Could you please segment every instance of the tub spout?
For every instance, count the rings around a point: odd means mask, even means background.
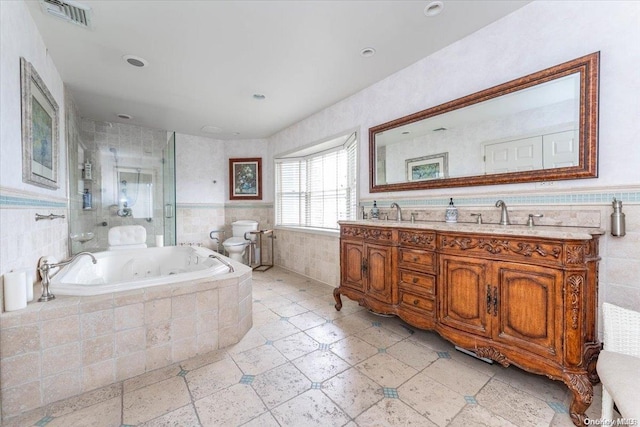
[[[67,265],[71,263],[81,256],[85,255],[90,257],[92,259],[92,263],[95,264],[98,262],[94,255],[88,252],[80,252],[65,261],[50,264],[47,260],[43,260],[41,264],[38,267],[38,269],[42,278],[42,296],[37,300],[40,302],[44,302],[55,299],[55,295],[54,295],[49,291],[50,279],[50,273],[51,269],[61,267]]]

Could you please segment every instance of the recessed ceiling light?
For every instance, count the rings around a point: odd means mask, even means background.
[[[128,120],[132,119],[132,116],[128,114],[120,113],[116,115],[118,118]]]
[[[424,14],[429,17],[437,15],[442,12],[444,6],[442,1],[433,1],[428,4],[427,5],[424,10]]]
[[[148,66],[148,61],[143,58],[137,56],[131,55],[124,55],[122,58],[129,64],[135,67],[141,68],[144,67]]]
[[[370,57],[374,55],[375,55],[376,51],[374,48],[370,47],[365,47],[367,48],[363,48],[360,52],[360,55],[363,57]]]
[[[253,98],[257,100],[262,100],[266,99],[266,96],[264,94],[256,93],[254,95],[253,93]]]
[[[208,133],[219,133],[223,130],[220,128],[215,126],[207,125],[206,125],[201,128],[202,133],[203,132]]]

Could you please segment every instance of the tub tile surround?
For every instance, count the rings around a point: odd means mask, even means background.
[[[209,352],[237,343],[252,326],[252,274],[246,267],[217,280],[199,280],[176,285],[168,285],[91,297],[58,296],[55,300],[44,303],[30,303],[26,309],[0,314],[0,366],[3,419],[53,402],[93,390]]]
[[[216,350],[78,395],[2,420],[6,427],[75,425],[144,426],[172,425],[189,426],[363,426],[380,425],[460,426],[477,425],[524,426],[572,426],[567,410],[569,395],[562,383],[524,372],[513,366],[507,368],[482,362],[456,351],[452,345],[436,334],[409,327],[398,319],[375,316],[348,299],[339,313],[333,306],[332,287],[281,268],[276,267],[253,276],[253,327],[237,344]],[[596,420],[600,413],[600,386],[586,415]],[[179,313],[192,307],[191,296],[172,305]],[[138,319],[145,315],[143,309],[136,315],[133,310],[127,313]],[[169,312],[160,310],[159,319]]]

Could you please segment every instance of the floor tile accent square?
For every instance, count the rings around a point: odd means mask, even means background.
[[[469,404],[478,404],[478,403],[474,396],[464,396],[465,401]]]
[[[569,413],[568,409],[564,404],[557,402],[547,402],[547,403],[556,413],[567,414]]]
[[[46,416],[44,417],[36,423],[36,427],[37,426],[41,427],[44,426],[54,419],[54,418],[50,416]]]
[[[381,322],[375,321],[370,323],[372,323],[372,326],[376,327],[380,327],[382,326]]]
[[[396,388],[393,388],[383,387],[383,391],[384,397],[389,398],[395,398],[395,399],[399,398],[399,396]]]
[[[312,382],[311,385],[311,389],[321,389],[322,387],[322,383],[318,382]]]
[[[187,375],[189,371],[183,369],[176,375],[183,377],[185,377]]]
[[[273,345],[273,341],[271,340],[267,340],[265,343],[265,345]]]
[[[321,351],[328,351],[330,350],[330,346],[331,345],[322,343],[323,344],[320,344],[318,349]]]
[[[378,353],[385,353],[387,352],[386,348],[378,348]]]
[[[450,359],[451,357],[451,355],[447,352],[437,352],[439,358]]]
[[[242,376],[239,382],[242,384],[251,384],[255,378],[255,376],[253,375],[246,375],[246,374]]]

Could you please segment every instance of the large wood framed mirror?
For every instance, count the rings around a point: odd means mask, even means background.
[[[598,93],[599,51],[506,83],[370,128],[369,137],[370,192],[394,191],[590,178],[597,177],[598,129]]]

